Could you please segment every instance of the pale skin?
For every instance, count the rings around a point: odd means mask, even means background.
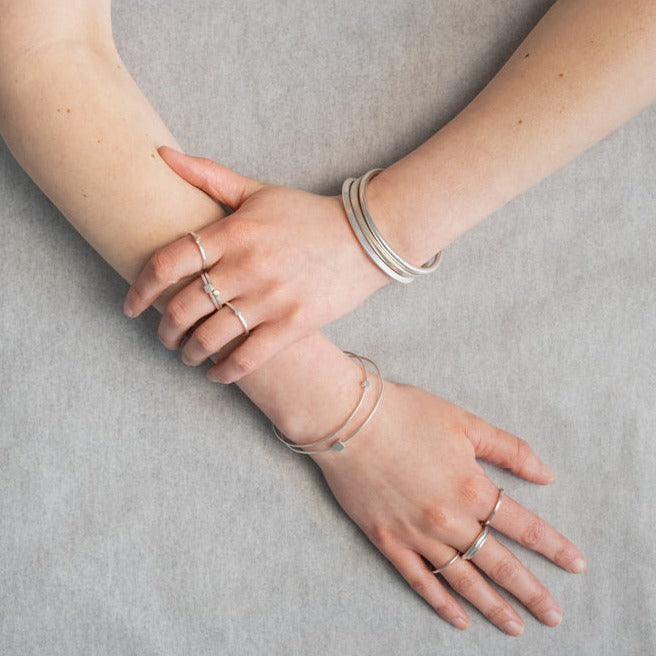
[[[174,174],[155,152],[160,144],[180,148],[129,76],[112,42],[109,2],[36,0],[19,2],[0,0],[0,133],[20,163],[83,236],[126,280],[132,281],[153,252],[191,230],[211,229],[222,213],[215,201]],[[486,576],[500,584],[545,624],[555,627],[563,616],[550,592],[493,535],[472,562],[458,560],[437,579],[424,559],[437,567],[470,545],[496,501],[498,490],[475,459],[482,457],[536,483],[547,484],[556,477],[523,440],[490,425],[462,409],[414,387],[386,382],[384,400],[372,423],[342,452],[314,456],[338,502],[416,591],[445,619],[462,630],[470,623],[467,614],[448,589],[454,588],[508,635],[520,635],[525,624],[513,607],[487,581]],[[299,443],[317,438],[339,424],[354,404],[361,376],[358,367],[323,336],[314,332],[269,358],[266,364],[240,381],[240,387],[287,435]],[[506,495],[494,521],[494,528],[540,553],[568,571],[582,572],[586,565],[583,552],[544,521]],[[362,270],[380,285],[379,273],[354,248],[352,258],[360,257]],[[365,417],[376,395],[370,394],[356,420]],[[164,308],[174,290],[170,289],[158,299],[158,308]],[[193,283],[199,285],[197,258]],[[207,296],[204,315],[213,310]]]
[[[382,234],[401,255],[417,266],[516,196],[602,138],[656,99],[656,4],[651,0],[560,0],[554,4],[495,77],[465,109],[424,144],[374,178],[368,188],[369,207]],[[258,367],[282,347],[350,311],[374,291],[389,282],[365,257],[348,225],[339,198],[318,196],[251,180],[211,161],[188,157],[164,147],[162,157],[179,175],[237,211],[226,220],[208,227],[201,233],[216,280],[221,280],[227,299],[239,297],[256,327],[250,338],[208,372],[210,379],[228,384]],[[125,310],[129,317],[138,315],[173,282],[192,272],[196,263],[193,245],[183,239],[160,251],[142,271],[126,298]],[[161,322],[159,334],[166,347],[177,348],[184,333],[201,317],[204,300],[197,289],[187,288],[177,294]],[[184,362],[198,366],[239,332],[225,312],[204,321],[181,351]]]

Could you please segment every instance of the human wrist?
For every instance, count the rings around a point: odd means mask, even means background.
[[[420,267],[430,260],[446,244],[433,241],[432,235],[424,234],[418,211],[425,212],[424,207],[419,208],[417,201],[417,185],[416,172],[409,174],[405,167],[397,164],[385,169],[370,179],[366,188],[366,197],[368,208],[378,230],[394,252],[413,266]],[[440,218],[435,217],[435,224]]]
[[[238,385],[276,426],[291,440],[298,443],[312,441],[338,427],[352,409],[357,397],[361,376],[360,368],[334,344],[318,332],[296,342],[279,353],[252,374],[241,379]]]

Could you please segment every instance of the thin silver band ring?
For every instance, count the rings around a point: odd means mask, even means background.
[[[243,315],[239,309],[231,303],[226,301],[222,304],[228,307],[232,311],[242,324],[244,332],[243,334],[247,337],[249,336],[250,332],[248,325]]]
[[[492,521],[500,507],[502,499],[504,495],[504,488],[499,488],[498,498],[495,505],[493,509],[484,522],[482,522],[482,526],[485,527],[490,525]]]
[[[456,554],[445,564],[439,567],[432,570],[431,573],[435,575],[439,574],[445,570],[457,560],[460,556],[459,552],[456,551]]]
[[[209,297],[216,310],[220,310],[224,304],[221,300],[219,290],[215,288],[208,274],[204,270],[200,275],[201,280],[203,284],[203,289]]]
[[[489,526],[485,526],[468,549],[461,556],[463,560],[471,560],[478,552],[484,545],[487,540],[489,536]]]
[[[187,233],[192,237],[199,251],[201,258],[202,268],[201,266],[201,271],[205,271],[207,267],[207,260],[205,251],[201,243],[200,236],[194,232]]]

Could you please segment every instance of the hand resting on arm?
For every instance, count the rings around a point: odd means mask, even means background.
[[[650,0],[627,3],[610,0],[559,0],[553,5],[486,88],[464,110],[423,145],[373,178],[366,193],[371,213],[381,234],[403,258],[418,267],[492,212],[589,147],[654,100],[656,93],[656,3]],[[248,339],[207,373],[211,380],[227,383],[240,379],[290,343],[347,313],[389,280],[368,258],[353,235],[338,197],[323,197],[253,181],[210,161],[187,157],[165,148],[161,155],[177,174],[236,211],[226,219],[209,226],[200,233],[209,255],[210,274],[228,302],[235,297],[253,329]],[[158,251],[140,274],[127,295],[125,311],[135,317],[172,284],[193,272],[197,259],[192,241],[183,238]],[[162,319],[159,336],[168,348],[178,348],[182,337],[202,317],[204,304],[202,286],[187,286],[171,300]],[[240,328],[220,313],[198,326],[182,350],[185,363],[198,366],[237,334]]]

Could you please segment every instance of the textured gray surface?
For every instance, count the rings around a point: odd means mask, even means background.
[[[519,547],[512,547],[557,596],[566,612],[561,628],[548,630],[527,614],[524,637],[508,639],[472,610],[472,627],[464,635],[442,623],[339,510],[312,464],[289,453],[271,437],[262,415],[235,389],[215,388],[156,343],[154,313],[132,324],[120,312],[126,286],[82,241],[0,146],[0,335],[0,654],[491,654],[653,654],[656,608],[653,526],[656,363],[655,108],[651,108],[450,247],[438,275],[412,286],[388,288],[327,331],[340,345],[375,356],[389,377],[419,384],[527,438],[560,475],[552,488],[537,488],[496,470],[493,478],[582,546],[590,560],[584,577],[571,576]],[[335,193],[343,177],[391,161],[430,135],[480,89],[551,3],[540,0],[366,2],[126,2],[114,6],[115,36],[127,64],[144,91],[189,152],[206,154],[255,177]]]

